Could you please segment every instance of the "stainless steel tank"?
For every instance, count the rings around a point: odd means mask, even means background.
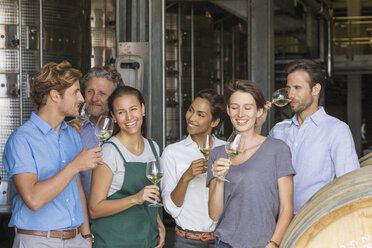
[[[0,185],[0,214],[11,212],[9,186],[6,171],[2,162],[4,146],[9,136],[16,128],[27,120],[34,109],[29,98],[29,83],[35,73],[39,70],[41,65],[51,62],[69,61],[74,67],[84,71],[86,67],[90,69],[90,53],[89,48],[85,48],[83,44],[89,44],[89,31],[88,24],[89,18],[87,8],[89,1],[61,0],[0,0],[0,117],[0,174],[1,178]]]
[[[92,47],[91,60],[91,66],[102,66],[106,64],[114,64],[116,56],[116,33],[115,35],[116,27],[116,0],[91,0],[90,24],[91,40]]]

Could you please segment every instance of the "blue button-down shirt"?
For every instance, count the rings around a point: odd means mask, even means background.
[[[64,168],[82,149],[79,134],[72,128],[67,125],[63,122],[59,133],[35,113],[32,113],[30,120],[18,128],[9,138],[6,144],[4,152],[3,163],[8,173],[8,178],[11,183],[13,211],[9,226],[16,226],[17,228],[31,230],[43,230],[66,229],[75,228],[84,223],[84,216],[77,181],[78,176],[76,175],[64,190],[53,200],[36,212],[29,209],[20,196],[12,180],[12,176],[16,174],[27,173],[32,173],[37,175],[38,181],[42,181],[51,178]]]
[[[275,125],[268,136],[280,139],[286,142],[291,149],[293,166],[296,172],[294,179],[294,213],[296,214],[308,199],[322,187],[336,178],[346,173],[359,168],[359,164],[352,135],[347,124],[327,114],[321,106],[318,111],[306,118],[301,127],[295,114],[292,119],[283,121]]]
[[[95,134],[95,125],[88,119],[84,124],[80,130],[80,135],[83,149],[88,149],[99,146],[99,140]],[[87,200],[88,201],[89,200],[91,183],[92,171],[93,170],[86,170],[88,171],[84,171],[80,172],[81,179],[84,190]]]

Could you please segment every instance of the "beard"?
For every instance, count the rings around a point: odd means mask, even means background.
[[[104,114],[107,114],[108,113],[108,109],[105,109],[104,106],[100,105],[95,105],[96,108],[95,111],[92,111],[91,105],[90,107],[88,103],[88,112],[91,116],[96,117],[98,117]],[[97,109],[97,107],[100,107],[100,109]]]
[[[301,113],[307,109],[313,104],[314,100],[315,99],[311,96],[305,98],[301,101],[294,99],[298,104],[297,106],[293,107],[291,106],[292,111],[297,114]]]

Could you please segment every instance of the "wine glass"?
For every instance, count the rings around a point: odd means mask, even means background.
[[[163,176],[163,171],[160,165],[159,159],[155,161],[151,161],[146,163],[146,176],[154,185],[158,184]],[[155,203],[149,204],[149,206],[154,207],[159,207],[163,206],[163,204],[158,202],[155,199]]]
[[[90,115],[88,112],[87,104],[84,102],[79,105],[79,114],[76,118],[79,122],[83,123],[87,120],[89,119]]]
[[[228,155],[230,160],[235,157],[242,153],[244,140],[242,134],[238,133],[239,132],[234,131],[230,136],[225,144],[225,148],[226,152]],[[218,178],[224,181],[229,182],[231,182],[224,177],[225,176],[219,176]]]
[[[112,135],[113,131],[114,123],[112,118],[105,115],[101,115],[99,118],[95,127],[95,134],[99,140],[99,145],[101,146],[105,140],[107,140]]]
[[[288,96],[288,92],[287,88],[283,88],[276,90],[272,95],[272,100],[271,102],[275,105],[279,107],[283,107],[287,105],[287,104],[291,102],[291,101]]]
[[[204,159],[208,159],[210,153],[213,148],[213,143],[212,145],[211,137],[210,135],[206,135],[206,137],[205,142],[202,143],[198,145],[199,150],[203,155],[206,158]]]

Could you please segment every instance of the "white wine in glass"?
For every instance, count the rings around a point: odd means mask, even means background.
[[[213,148],[213,143],[211,139],[211,137],[210,135],[206,135],[206,137],[204,143],[198,145],[200,146],[198,147],[200,151],[203,155],[206,158],[204,159],[208,159],[210,153]]]
[[[106,130],[96,135],[100,141],[102,143],[110,137],[111,137],[113,131],[111,130]]]
[[[273,104],[279,107],[283,107],[287,105],[287,104],[291,102],[291,98],[290,100],[288,96],[288,92],[287,88],[283,88],[276,90],[272,95],[272,104]]]
[[[76,119],[80,122],[84,123],[85,121],[89,119],[90,115],[88,112],[87,106],[88,105],[84,102],[79,105],[79,116],[76,117]]]
[[[101,143],[98,145],[102,145],[105,140],[106,140],[112,135],[113,131],[114,123],[112,118],[105,115],[101,115],[99,118],[95,127],[95,134]]]
[[[230,159],[231,159],[237,156],[242,152],[240,151],[231,149],[227,149],[226,151]]]
[[[151,161],[146,163],[146,177],[155,185],[159,183],[163,176],[164,175],[159,161]],[[155,199],[155,203],[149,204],[149,206],[154,207],[159,207],[163,206],[163,204],[158,202]]]
[[[243,142],[242,135],[239,133],[235,131],[230,135],[225,145],[225,149],[227,154],[228,154],[230,160],[235,157],[242,153]],[[224,176],[220,176],[219,179],[224,180],[222,181],[230,182]]]
[[[95,127],[95,134],[99,140],[99,146],[102,146],[103,142],[108,139],[112,135],[113,131],[114,123],[112,118],[105,115],[101,115],[99,118]],[[97,165],[101,165],[104,163],[102,162],[98,162]]]

